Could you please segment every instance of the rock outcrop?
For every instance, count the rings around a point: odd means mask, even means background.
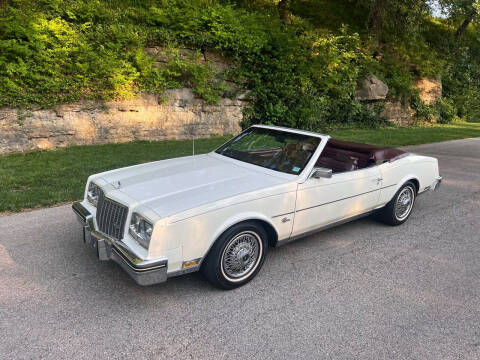
[[[363,101],[367,102],[372,106],[379,104],[383,104],[383,110],[380,115],[393,123],[400,125],[410,125],[416,121],[416,113],[408,104],[404,104],[393,99],[387,99],[388,90],[388,86],[378,79],[375,75],[371,74],[364,79],[357,87],[354,98],[358,101]],[[442,95],[442,84],[437,80],[429,78],[420,78],[415,82],[414,87],[419,90],[421,100],[428,105],[434,104]]]
[[[388,86],[384,83],[377,77],[375,75],[371,74],[364,79],[359,85],[355,91],[355,99],[358,101],[365,101],[382,100],[386,99],[389,90]]]
[[[419,78],[415,83],[415,88],[420,91],[420,97],[423,102],[428,105],[432,105],[439,99],[442,97],[442,86],[441,82],[435,79],[429,78]]]

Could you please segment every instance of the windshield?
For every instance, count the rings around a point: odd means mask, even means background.
[[[263,128],[258,128],[254,127],[247,130],[224,145],[215,151],[216,153],[238,160],[273,170],[296,175],[301,173],[315,151],[321,139],[316,137]]]

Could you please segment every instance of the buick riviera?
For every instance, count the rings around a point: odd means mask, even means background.
[[[93,175],[88,178],[83,201],[73,203],[73,208],[83,226],[83,241],[95,247],[99,260],[115,260],[138,284],[147,285],[164,282],[171,277],[200,270],[211,283],[223,289],[232,289],[245,284],[255,277],[262,267],[268,248],[278,246],[320,230],[373,213],[387,224],[400,225],[409,218],[418,195],[437,188],[441,181],[437,159],[405,152],[398,149],[341,141],[321,134],[278,127],[258,125],[248,129],[211,153],[147,163]]]

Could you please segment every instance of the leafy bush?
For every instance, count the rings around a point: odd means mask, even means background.
[[[416,117],[420,120],[431,122],[435,121],[438,115],[438,114],[434,106],[425,104],[421,99],[418,92],[410,99],[410,105],[412,109],[416,112]]]
[[[102,99],[127,98],[144,91],[160,93],[169,87],[190,86],[198,96],[210,102],[218,101],[225,89],[224,81],[209,64],[199,61],[200,51],[216,49],[235,60],[238,69],[227,75],[250,91],[251,107],[246,111],[245,125],[257,122],[313,129],[319,129],[331,123],[349,123],[374,116],[353,99],[354,88],[368,58],[361,48],[360,36],[345,28],[337,35],[323,35],[302,19],[293,17],[291,24],[287,26],[267,11],[249,10],[220,2],[204,0],[188,1],[182,0],[146,1],[142,3],[126,0],[117,2],[92,0],[71,1],[67,0],[41,1],[34,5],[28,1],[18,0],[0,11],[0,21],[5,25],[0,32],[0,105],[25,106],[32,104],[50,106],[60,103],[76,101],[83,98]],[[170,61],[162,67],[156,67],[153,60],[142,49],[153,44],[171,48]],[[197,56],[186,58],[174,53],[180,43],[199,49]]]
[[[480,121],[480,41],[469,41],[468,46],[462,46],[455,54],[455,61],[451,62],[444,72],[443,79],[443,85],[444,95],[452,100],[457,108],[459,115],[473,121]]]
[[[452,99],[442,97],[436,101],[433,105],[428,105],[423,102],[417,94],[412,100],[410,104],[412,108],[416,111],[416,115],[418,119],[430,122],[436,121],[437,123],[446,124],[453,122],[458,120],[458,112],[456,108]]]
[[[480,43],[476,36],[468,36],[460,46],[453,41],[451,27],[439,20],[428,19],[423,11],[415,15],[415,31],[402,33],[397,26],[386,26],[385,43],[374,38],[366,25],[371,7],[360,4],[350,11],[356,1],[310,0],[290,1],[288,21],[280,20],[275,0],[143,0],[10,0],[0,8],[0,106],[28,107],[36,104],[44,107],[86,99],[111,99],[132,97],[141,92],[162,93],[166,88],[191,87],[197,95],[212,103],[218,101],[226,89],[225,80],[233,81],[249,91],[250,107],[245,111],[244,126],[254,123],[265,123],[317,130],[351,124],[375,126],[385,123],[379,108],[354,101],[354,91],[358,80],[372,71],[389,85],[389,97],[414,105],[420,117],[431,119],[433,113],[441,115],[443,121],[449,121],[456,110],[460,116],[474,117],[480,115]],[[434,109],[418,103],[413,85],[416,76],[442,76],[445,99]],[[234,60],[235,70],[221,74],[199,57],[212,48]],[[169,60],[160,67],[143,49],[148,46],[159,46],[170,51]],[[177,48],[187,47],[199,50],[194,57],[179,56]],[[395,8],[402,13],[410,9],[404,4],[397,4]]]
[[[191,86],[197,94],[209,101],[218,100],[221,89],[217,83],[210,86],[215,72],[205,64],[198,64],[195,59],[177,59],[160,69],[154,67],[154,61],[142,50],[147,43],[147,37],[140,26],[125,18],[123,22],[116,21],[116,15],[121,14],[128,18],[129,11],[122,9],[108,11],[99,0],[86,0],[77,2],[56,0],[51,2],[39,3],[37,10],[29,1],[14,1],[13,5],[0,9],[0,22],[3,26],[0,30],[0,106],[28,106],[35,104],[46,107],[82,99],[111,99],[132,97],[143,91],[162,93],[167,87]]]
[[[437,122],[442,124],[446,124],[450,123],[454,121],[458,118],[456,109],[454,105],[453,100],[445,98],[441,98],[436,101],[435,106],[436,113],[438,114]]]

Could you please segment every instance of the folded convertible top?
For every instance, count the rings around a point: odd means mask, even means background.
[[[371,145],[359,143],[345,141],[334,139],[329,139],[327,146],[337,149],[341,150],[345,150],[356,153],[367,155],[369,159],[377,164],[387,162],[391,162],[396,160],[407,155],[405,151],[399,149],[388,147],[379,147]]]

